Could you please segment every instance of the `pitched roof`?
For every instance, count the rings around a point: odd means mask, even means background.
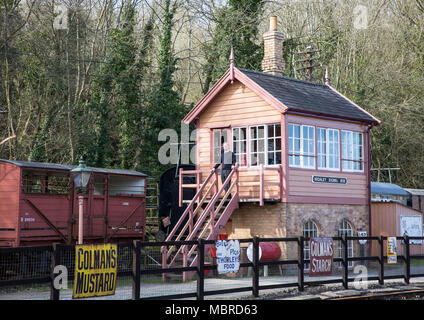
[[[368,122],[378,122],[378,120],[339,93],[328,85],[299,80],[281,76],[277,76],[266,73],[239,68],[240,71],[277,99],[287,107],[289,111],[297,111],[325,115],[329,115],[337,117]]]
[[[50,163],[32,162],[26,161],[12,160],[0,159],[0,162],[5,162],[13,164],[20,167],[36,169],[45,169],[58,170],[69,171],[77,167],[76,165],[72,165],[58,164]],[[90,167],[86,167],[91,169],[93,172],[100,173],[106,173],[122,175],[141,176],[146,176],[145,174],[137,171],[132,170],[118,169],[98,168]]]
[[[187,124],[193,121],[219,93],[229,83],[237,80],[241,82],[282,113],[289,112],[293,112],[309,114],[319,116],[329,116],[343,120],[347,120],[379,124],[379,120],[344,96],[329,85],[304,81],[281,76],[272,75],[267,73],[249,70],[240,68],[230,67],[211,89],[185,117],[183,120]]]
[[[407,192],[413,195],[422,196],[424,196],[424,189],[416,189],[404,188]]]
[[[374,193],[381,194],[402,195],[407,195],[407,192],[401,187],[395,184],[379,182],[371,182],[371,192]]]

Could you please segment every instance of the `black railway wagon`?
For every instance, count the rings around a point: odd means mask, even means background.
[[[188,170],[195,170],[195,165],[181,165],[169,169],[162,173],[159,183],[159,212],[160,232],[163,236],[167,235],[173,228],[176,224],[183,213],[187,206],[185,203],[182,207],[179,207],[179,169]],[[194,196],[196,192],[196,189],[192,189],[184,188],[183,200],[191,200]],[[195,183],[195,177],[184,176],[184,183],[191,184]],[[169,216],[171,224],[165,227],[162,221]]]

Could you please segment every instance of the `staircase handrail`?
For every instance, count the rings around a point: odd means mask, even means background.
[[[214,206],[219,196],[225,188],[227,184],[231,181],[232,177],[238,170],[239,165],[236,163],[229,175],[224,182],[218,192],[216,192],[207,206],[197,221],[188,237],[185,241],[190,241],[194,236],[210,211],[212,206]],[[216,169],[212,169],[208,177],[202,185],[198,192],[191,202],[178,222],[182,221],[188,213],[189,207],[194,204],[196,199],[199,195],[206,185],[211,176],[215,173]],[[169,265],[172,265],[176,259],[183,250],[187,250],[187,246],[185,245],[179,248],[176,253]],[[173,230],[175,230],[182,224],[180,223],[175,226]],[[163,254],[166,249],[163,246],[162,250]],[[166,260],[170,256],[166,253]],[[169,235],[166,241],[169,241]],[[175,233],[173,231],[173,236]],[[236,184],[238,184],[238,180]]]
[[[206,213],[210,211],[212,206],[214,206],[219,196],[225,188],[228,183],[230,182],[233,175],[238,169],[238,163],[236,163],[236,164],[231,172],[224,182],[219,190],[212,198],[210,202],[207,206],[203,212],[203,213],[196,223],[191,234],[186,240],[189,241],[191,240],[199,227],[204,221],[204,217],[205,218],[207,214]]]
[[[210,215],[210,211],[213,210],[213,213],[211,219],[212,224],[215,217],[215,210],[213,209],[215,204],[223,190],[225,190],[226,185],[230,183],[232,177],[238,170],[239,165],[236,163],[231,172],[222,185],[220,190],[215,194],[208,205],[203,212],[194,226],[192,231],[186,240],[189,241],[193,239],[201,225],[203,224],[207,216]],[[233,186],[238,184],[238,178],[237,181],[234,182],[229,190],[226,194],[227,195]],[[176,255],[177,256],[181,250],[185,250],[183,249],[188,245],[184,245],[178,251]],[[193,252],[193,248],[197,245],[193,245],[189,252]],[[235,197],[238,196],[237,191]]]
[[[193,208],[195,202],[199,197],[203,191],[205,187],[214,173],[215,173],[216,169],[212,169],[209,174],[205,181],[199,189],[181,216],[177,223],[174,227],[173,229],[167,237],[165,241],[171,241],[173,236],[174,236],[178,229],[179,228],[191,209]]]
[[[208,176],[202,185],[198,190],[193,198],[179,219],[175,226],[174,226],[169,234],[165,240],[166,241],[171,241],[174,236],[181,225],[194,206],[194,204],[200,196],[211,178],[215,173],[216,169],[214,167],[210,172]],[[175,246],[171,246],[170,250],[168,252],[165,245],[161,247],[162,254],[166,255],[166,259],[168,259],[173,250],[174,250]],[[180,232],[179,238],[181,235],[181,233],[185,232],[186,228]],[[182,171],[181,169],[180,174],[181,176]]]
[[[204,230],[200,233],[199,237],[202,237],[206,229],[209,225],[213,224],[213,228],[215,228],[216,225],[214,220],[216,215],[220,210],[222,207],[223,203],[226,199],[235,185],[239,182],[238,181],[234,181],[231,185],[229,189],[224,196],[221,203],[220,204],[214,211],[213,217],[213,221],[212,218],[208,223]],[[196,249],[197,245],[193,245],[191,249],[188,252],[188,257],[190,257],[194,251]],[[238,197],[238,193],[236,192],[233,199]],[[210,234],[207,240],[209,240]],[[217,224],[219,222],[218,220]]]

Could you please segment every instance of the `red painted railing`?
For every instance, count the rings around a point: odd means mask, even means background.
[[[263,164],[256,167],[238,167],[238,172],[257,172],[258,176],[258,181],[246,183],[239,181],[237,188],[248,186],[259,186],[259,192],[255,198],[259,201],[260,205],[263,207],[265,198],[265,186],[278,186],[278,197],[275,198],[282,200],[283,194],[283,174],[282,165],[275,166],[271,167],[264,167]],[[183,169],[180,169],[179,184],[179,205],[182,206],[183,198],[182,200],[183,192],[183,188],[196,188],[196,190],[199,190],[203,183],[201,179],[201,174],[206,171],[198,170],[193,170],[183,171]],[[265,171],[276,171],[278,174],[278,182],[267,182],[265,178]],[[196,184],[183,184],[183,179],[184,175],[196,175]],[[215,169],[214,173],[215,175],[215,180],[214,180],[216,192],[218,192],[218,173]]]
[[[175,241],[179,241],[189,228],[189,234],[185,240],[188,241],[193,239],[204,238],[208,240],[216,239],[220,231],[225,225],[232,213],[238,206],[239,199],[238,188],[239,183],[238,163],[231,172],[218,191],[211,192],[214,186],[218,188],[216,169],[211,170],[209,176],[198,189],[196,194],[167,238],[166,241],[174,240],[176,232],[188,215],[188,220],[183,228],[179,233]],[[196,245],[189,246],[184,244],[176,252],[169,263],[168,262],[176,247],[172,245],[168,250],[164,245],[162,248],[162,262],[163,266],[172,266],[178,258],[182,255],[183,261],[183,266],[186,267],[191,256],[195,253]],[[223,207],[230,195],[233,194],[221,215],[215,222],[218,213]],[[209,202],[203,211],[198,215],[206,198],[210,198]],[[191,264],[196,263],[197,254],[192,261]],[[186,280],[188,275],[185,272],[182,277]],[[193,209],[197,201],[198,203],[197,208]],[[193,218],[198,217],[195,223]],[[193,175],[193,170],[189,173]],[[228,185],[228,191],[225,190]],[[191,185],[188,187],[196,187]],[[214,180],[211,178],[215,176]],[[202,230],[199,229],[203,226]]]
[[[259,192],[258,197],[260,205],[263,207],[265,198],[265,186],[279,186],[278,197],[276,198],[282,199],[283,191],[283,183],[282,179],[283,177],[282,164],[275,167],[264,167],[262,164],[257,167],[249,167],[239,168],[239,172],[253,172],[257,171],[258,175],[259,181],[254,183],[249,183],[249,186],[259,185]],[[265,182],[265,171],[274,171],[278,172],[279,177],[278,182]],[[238,185],[243,186],[244,185],[242,181]]]
[[[183,213],[175,226],[171,231],[167,237],[165,241],[179,241],[188,229],[190,234],[193,229],[193,222],[195,218],[199,212],[202,205],[207,198],[211,192],[212,186],[217,185],[217,177],[216,170],[212,169],[203,184],[200,187],[198,179],[196,185],[197,191],[195,195]],[[182,184],[183,180],[183,174],[189,175],[195,174],[199,177],[202,171],[196,170],[183,171],[181,167],[180,171],[179,182],[179,196],[180,206],[182,206],[182,189],[184,185]],[[188,217],[188,222],[184,226],[175,239],[174,238],[178,230],[184,221]],[[175,246],[172,246],[166,255],[166,261],[170,256],[175,248]],[[194,207],[197,200],[197,207],[195,210]],[[216,178],[212,181],[212,176]],[[205,194],[201,197],[204,190]],[[207,188],[208,183],[210,183],[209,187]],[[190,184],[188,187],[192,187]]]
[[[215,240],[222,229],[233,212],[238,206],[240,199],[240,186],[244,186],[240,179],[240,172],[257,172],[259,181],[253,182],[248,182],[248,186],[259,185],[259,193],[257,198],[261,206],[264,206],[265,194],[265,186],[271,185],[278,186],[278,198],[281,199],[283,194],[282,181],[283,173],[281,165],[274,167],[265,167],[261,165],[257,167],[241,168],[236,164],[231,172],[220,188],[219,187],[218,173],[216,169],[212,169],[206,179],[202,182],[202,174],[206,171],[198,170],[186,170],[180,169],[179,182],[179,203],[181,207],[183,203],[183,188],[196,188],[197,192],[187,207],[177,223],[165,241],[180,241],[184,235],[188,232],[187,241],[195,240],[201,238],[209,240]],[[195,254],[197,245],[183,245],[176,251],[176,246],[171,246],[168,250],[166,246],[162,246],[162,263],[165,268],[174,265],[177,259],[182,255],[183,267],[187,267],[191,257]],[[276,171],[278,174],[278,181],[270,182],[265,181],[265,171]],[[184,176],[188,175],[196,177],[196,182],[191,184],[184,184]],[[225,206],[221,215],[217,219],[217,215],[223,207],[231,193],[232,197]],[[177,235],[177,231],[188,217],[188,220]],[[209,202],[203,210],[202,206],[208,198]],[[197,254],[191,262],[191,265],[196,262]],[[187,279],[187,273],[184,273],[184,279]],[[228,191],[224,190],[228,187]]]

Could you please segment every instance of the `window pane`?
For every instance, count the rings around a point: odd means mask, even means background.
[[[229,130],[228,129],[224,129],[221,134],[221,141],[222,143],[227,142],[228,138],[228,134]]]
[[[239,133],[240,131],[240,140],[246,140],[247,138],[247,132],[246,134],[247,130],[246,132],[247,129],[244,127],[238,129],[240,129]]]
[[[275,154],[276,159],[275,162],[276,160],[276,164],[281,164],[281,151],[277,151]]]
[[[289,162],[290,165],[311,168],[315,168],[315,127],[311,126],[303,125],[289,124],[289,153],[293,155],[300,155],[297,157],[293,157]],[[277,147],[281,148],[281,143],[279,138]]]
[[[246,151],[246,140],[242,141],[240,141],[240,152],[241,152],[245,153]]]
[[[274,152],[268,152],[268,165],[272,165],[275,164],[275,156]]]
[[[275,140],[273,139],[268,139],[268,151],[275,151],[276,149],[275,144]]]
[[[276,125],[275,126],[275,136],[277,137],[281,137],[281,126],[282,125],[278,124]]]
[[[214,147],[219,147],[220,145],[220,136],[221,134],[219,130],[215,130],[213,133],[214,137]]]
[[[260,152],[264,152],[265,150],[265,141],[264,139],[260,139],[259,141],[258,139],[258,151]]]
[[[279,150],[280,152],[281,148],[281,138],[277,138],[275,141],[275,143],[276,147],[275,145],[276,150]]]
[[[304,140],[305,139],[307,139],[309,135],[308,134],[308,127],[304,126],[301,128],[303,128],[302,132]]]
[[[236,157],[236,161],[238,162],[240,166],[245,166],[247,165],[246,158],[247,160],[246,151],[246,127],[242,127],[238,128],[233,128],[232,133],[233,131],[233,137],[232,135],[233,143],[233,151]]]
[[[233,128],[232,131],[232,137],[233,141],[237,141],[240,140],[240,129],[238,128]]]
[[[257,152],[257,140],[253,140],[252,142],[251,140],[251,145],[250,150],[251,154],[253,152]]]
[[[265,164],[265,154],[263,153],[259,153],[257,158],[258,160],[258,164]]]
[[[317,138],[318,166],[320,168],[325,168],[326,166],[326,140],[325,129],[321,128],[317,128]]]
[[[275,136],[274,132],[275,128],[274,125],[268,125],[268,138],[271,138]]]
[[[362,133],[356,132],[346,131],[342,131],[342,150],[343,162],[342,167],[346,170],[363,171],[363,147],[362,143],[363,139],[362,137]]]
[[[258,128],[254,127],[251,127],[250,130],[250,135],[251,139],[256,139],[257,137],[257,131],[256,129]]]
[[[258,126],[258,134],[257,134],[259,139],[264,139],[265,137],[265,127],[263,126]]]
[[[294,150],[292,150],[296,153],[300,153],[300,139],[295,139],[294,144]]]
[[[277,157],[277,153],[276,152],[281,150],[281,137],[277,135],[282,133],[281,132],[281,125],[279,124],[269,124],[267,130],[268,135],[267,138],[267,152],[268,150],[267,157],[267,165],[271,165],[280,164],[281,162],[281,155],[278,159]],[[289,148],[293,149],[293,145],[292,147],[289,143]],[[290,141],[293,143],[293,137]]]

